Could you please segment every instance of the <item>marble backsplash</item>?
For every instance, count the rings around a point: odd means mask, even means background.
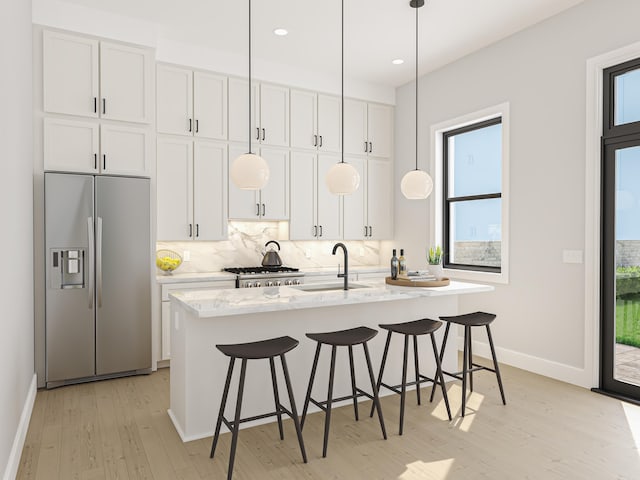
[[[229,222],[228,231],[228,240],[207,242],[157,242],[157,249],[171,249],[183,256],[185,250],[189,252],[190,260],[182,263],[177,272],[184,273],[215,272],[225,267],[238,266],[248,267],[260,265],[263,257],[264,245],[269,240],[277,240],[281,247],[279,254],[284,265],[299,268],[331,267],[343,262],[341,253],[333,257],[331,252],[336,241],[288,241],[288,222]],[[349,250],[349,266],[376,266],[380,264],[380,241],[343,241]]]

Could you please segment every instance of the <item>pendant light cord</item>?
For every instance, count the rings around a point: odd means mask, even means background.
[[[248,31],[249,47],[248,51],[249,53],[248,57],[249,61],[248,70],[248,89],[249,93],[248,98],[248,109],[249,117],[248,115],[249,149],[249,154],[252,154],[252,137],[251,114],[252,110],[251,105],[252,89],[252,85],[251,78],[252,80],[251,71],[252,60],[251,57],[251,47],[252,43],[251,38],[251,32],[252,28],[251,21],[251,0],[248,0]]]
[[[344,0],[341,0],[341,134],[342,138],[341,153],[341,163],[344,163],[344,144],[345,140],[344,131],[345,128],[344,123],[344,109],[345,111],[344,102]]]
[[[420,6],[416,5],[416,35],[415,68],[415,94],[416,110],[415,115],[416,119],[415,150],[416,162],[416,166],[415,170],[418,170],[418,12]]]

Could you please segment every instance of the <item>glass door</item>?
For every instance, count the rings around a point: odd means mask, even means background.
[[[604,70],[604,117],[602,163],[602,258],[601,333],[601,389],[608,393],[633,399],[640,400],[640,59]]]

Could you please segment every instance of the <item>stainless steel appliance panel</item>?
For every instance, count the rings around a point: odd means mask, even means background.
[[[96,329],[96,374],[100,375],[151,368],[151,298],[150,197],[149,179],[101,176],[96,178],[96,300],[97,306]]]
[[[67,175],[47,173],[45,177],[45,228],[46,284],[45,291],[46,313],[46,382],[52,382],[94,375],[95,361],[95,333],[93,291],[93,269],[90,261],[93,246],[91,241],[94,198],[93,177],[84,175]],[[65,273],[73,272],[73,263],[64,266],[63,262],[73,261],[63,256],[64,252],[82,252],[77,259],[83,263],[76,268],[84,273],[84,281],[81,285],[73,279],[73,288],[65,288],[63,276],[76,277]]]

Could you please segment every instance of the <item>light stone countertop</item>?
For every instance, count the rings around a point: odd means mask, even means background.
[[[171,301],[176,301],[200,318],[217,317],[285,310],[305,309],[365,303],[382,302],[406,299],[485,292],[495,290],[491,285],[476,284],[451,281],[450,285],[443,287],[401,287],[388,285],[382,279],[353,282],[368,288],[359,288],[347,291],[342,290],[322,291],[302,291],[293,287],[273,287],[175,292],[170,294]],[[336,281],[336,285],[342,284]]]

